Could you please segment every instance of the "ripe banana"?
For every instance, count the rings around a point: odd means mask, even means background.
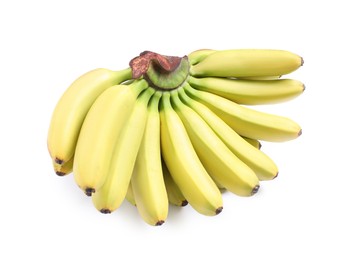
[[[147,119],[148,112],[147,108],[150,98],[154,93],[154,89],[150,88],[146,88],[138,97],[136,101],[132,112],[123,126],[121,131],[115,144],[106,180],[102,186],[92,197],[93,204],[101,213],[110,213],[118,208],[125,199],[131,178],[139,148],[141,144]]]
[[[123,126],[133,110],[137,97],[148,85],[145,80],[138,80],[128,85],[120,85],[111,87],[102,93],[96,100],[90,109],[83,123],[77,143],[74,159],[74,175],[76,183],[81,189],[85,191],[86,195],[90,196],[104,184],[109,169],[113,151]]]
[[[254,147],[258,149],[261,149],[262,145],[260,141],[259,140],[243,137],[242,138]]]
[[[188,56],[189,63],[192,65],[194,65],[198,63],[204,59],[209,55],[215,52],[216,52],[216,50],[206,49],[202,49],[198,50],[191,52]]]
[[[198,157],[195,151],[184,126],[178,115],[173,109],[170,102],[170,92],[164,92],[162,98],[160,109],[161,125],[161,139],[162,155],[173,179],[191,206],[200,213],[209,216],[218,214],[222,211],[223,205],[221,194],[216,185],[208,174]]]
[[[214,181],[233,193],[240,196],[250,196],[256,193],[259,188],[259,181],[254,171],[232,153],[211,128],[195,111],[181,102],[178,96],[178,92],[172,92],[172,106],[181,119],[185,127],[196,152],[205,168]]]
[[[229,100],[208,92],[196,90],[189,85],[185,84],[185,90],[194,99],[199,101],[207,106],[230,126],[239,134],[246,137],[254,139],[276,142],[288,141],[296,138],[301,135],[301,127],[295,122],[288,118],[262,112],[245,107],[235,103]]]
[[[219,214],[223,208],[222,192],[229,191],[240,196],[251,196],[257,192],[262,181],[274,179],[278,174],[278,168],[271,158],[261,151],[261,141],[281,142],[294,139],[301,134],[301,128],[297,123],[287,118],[254,110],[252,105],[279,103],[293,99],[303,93],[305,84],[296,80],[279,78],[303,66],[303,58],[289,51],[248,49],[228,50],[200,49],[182,57],[161,55],[150,51],[144,51],[129,61],[129,68],[121,71],[113,71],[106,69],[97,69],[86,73],[73,82],[58,102],[52,116],[47,138],[48,149],[56,175],[63,176],[73,172],[75,182],[86,195],[90,196],[96,209],[103,213],[109,213],[119,208],[125,199],[136,207],[141,218],[150,225],[162,225],[167,219],[169,207],[190,205],[195,210],[204,215],[213,216]]]
[[[304,84],[299,81],[291,79],[269,80],[245,80],[211,77],[201,78],[189,77],[189,84],[196,89],[209,92],[220,96],[239,104],[253,105],[266,104],[270,104],[288,101],[302,94],[304,90]]]
[[[88,111],[96,99],[103,91],[112,86],[120,83],[131,78],[131,69],[127,69],[120,71],[112,71],[104,68],[100,68],[88,72],[76,79],[60,98],[54,110],[51,120],[47,140],[48,148],[51,158],[58,164],[62,164],[70,160],[74,154],[77,141],[80,130],[85,117]]]
[[[250,77],[241,77],[235,79],[253,80],[277,80],[281,78],[281,76],[279,75],[275,76],[263,76],[257,77],[259,76],[255,77],[254,76]]]
[[[217,51],[209,55],[204,59],[195,65],[191,66],[190,71],[190,75],[198,77],[206,77],[210,76],[219,77],[259,77],[281,75],[289,74],[303,65],[303,59],[299,56],[290,52],[281,50],[243,49],[236,50],[229,50]]]
[[[186,199],[172,178],[168,169],[162,157],[162,164],[163,176],[167,192],[169,203],[175,206],[180,206],[182,207],[187,205],[188,203]]]
[[[53,165],[56,175],[60,176],[64,176],[67,175],[73,171],[73,162],[74,158],[73,157],[66,162],[62,164],[59,164],[54,161],[56,160],[52,160]]]
[[[212,111],[206,106],[199,102],[193,99],[188,96],[183,88],[179,88],[179,93],[181,100],[199,114],[207,123],[218,136],[235,155],[252,169],[253,169],[256,174],[260,180],[268,180],[272,179],[276,177],[278,173],[278,169],[274,162],[264,153],[251,145],[243,138],[238,134],[227,124],[219,117]]]
[[[125,199],[131,204],[131,205],[136,206],[136,204],[132,188],[132,186],[131,181],[128,187],[127,192]]]
[[[160,139],[160,121],[158,107],[161,96],[161,92],[156,92],[152,98],[148,106],[148,117],[141,145],[139,149],[134,169],[131,180],[132,188],[137,208],[140,215],[145,222],[151,225],[162,225],[166,220],[168,213],[168,196],[164,182],[161,162]]]

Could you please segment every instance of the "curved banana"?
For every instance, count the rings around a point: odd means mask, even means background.
[[[48,133],[47,143],[49,152],[52,159],[58,164],[62,164],[70,160],[74,154],[77,141],[82,124],[87,113],[91,106],[99,95],[108,88],[131,78],[131,69],[127,69],[120,71],[112,71],[104,68],[100,68],[88,72],[76,79],[60,98],[53,112]]]
[[[132,112],[125,123],[120,132],[118,139],[115,144],[106,180],[99,190],[94,194],[92,196],[92,200],[95,207],[102,213],[110,213],[117,209],[125,199],[135,163],[139,148],[141,144],[145,127],[147,121],[148,111],[147,107],[150,99],[154,93],[154,89],[149,87],[139,95],[136,101]]]
[[[174,92],[171,94],[172,98],[172,106],[181,119],[186,129],[195,150],[205,168],[215,182],[216,182],[234,194],[241,196],[250,196],[256,193],[259,188],[259,181],[254,171],[243,162],[235,155],[228,148],[205,121],[192,109],[181,102],[178,96],[178,92]]]
[[[209,55],[216,52],[216,50],[208,49],[201,49],[199,50],[198,50],[191,52],[188,56],[189,63],[192,65],[194,65],[198,63],[204,59]]]
[[[239,49],[235,50],[226,50],[218,51],[208,56],[196,65],[191,66],[190,70],[191,76],[202,77],[206,77],[210,76],[219,77],[262,77],[288,74],[294,71],[303,65],[303,59],[299,56],[293,53],[287,51],[281,50],[255,49]]]
[[[216,114],[236,131],[238,134],[249,138],[268,141],[279,142],[291,140],[296,138],[301,135],[301,127],[294,121],[288,118],[276,115],[265,113],[242,106],[222,97],[208,92],[196,90],[187,83],[184,88],[189,95],[207,106]]]
[[[63,176],[67,175],[73,171],[73,165],[74,157],[73,157],[66,162],[62,164],[62,165],[55,162],[55,160],[52,160],[53,165],[55,173],[59,176]]]
[[[255,139],[248,138],[243,136],[242,138],[249,143],[249,144],[258,149],[261,149],[262,145],[260,141]]]
[[[222,78],[211,77],[201,78],[189,77],[188,81],[191,86],[199,90],[206,91],[220,96],[239,104],[253,105],[278,103],[287,101],[293,99],[302,94],[305,88],[303,83],[299,81],[291,79],[269,80],[246,80]]]
[[[156,92],[149,103],[148,108],[148,114],[147,121],[142,140],[138,153],[134,169],[131,180],[132,188],[137,208],[140,215],[145,222],[153,226],[162,225],[165,221],[168,214],[168,197],[164,182],[161,162],[160,143],[160,121],[158,107],[161,96],[161,92]]]
[[[182,207],[187,205],[188,203],[186,199],[172,178],[168,169],[162,157],[162,164],[163,176],[167,192],[169,202],[173,205]]]
[[[226,145],[235,155],[252,169],[253,169],[256,174],[260,180],[268,180],[272,179],[276,177],[278,173],[278,169],[274,162],[264,153],[258,149],[254,147],[246,141],[246,137],[242,137],[238,134],[227,124],[219,117],[212,111],[206,106],[199,102],[194,100],[187,95],[183,88],[179,88],[179,93],[181,100],[199,114]]]
[[[221,213],[223,203],[220,191],[205,169],[198,157],[195,151],[184,126],[181,120],[172,107],[170,101],[170,93],[164,91],[160,108],[161,128],[161,139],[162,155],[173,179],[191,206],[200,213],[206,215],[215,215]]]
[[[138,80],[128,85],[119,85],[109,88],[99,96],[90,109],[83,123],[77,143],[74,158],[74,176],[77,184],[89,197],[104,184],[109,169],[113,151],[123,126],[133,110],[137,97],[148,85],[145,80]]]
[[[125,199],[131,204],[131,205],[136,206],[136,204],[132,188],[132,186],[131,181],[128,187],[127,192]]]
[[[258,76],[253,77],[255,76],[249,77],[240,77],[235,79],[253,80],[277,80],[281,78],[281,75],[276,75],[278,76],[262,76],[258,77]]]

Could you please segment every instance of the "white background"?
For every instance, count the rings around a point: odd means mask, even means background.
[[[149,259],[262,259],[343,259],[340,240],[343,232],[342,195],[343,180],[342,161],[342,98],[343,44],[341,34],[343,21],[339,1],[218,1],[177,1],[86,1],[25,1],[0,1],[0,103],[1,129],[0,140],[1,176],[0,259],[110,259],[142,257]],[[138,215],[135,208],[126,203],[117,211],[109,215],[102,215],[94,209],[90,200],[76,187],[72,175],[62,178],[54,174],[46,146],[46,137],[51,114],[58,99],[71,82],[86,71],[99,67],[116,70],[127,68],[129,60],[145,49],[168,55],[183,55],[200,48],[224,49],[243,48],[267,48],[288,50],[303,56],[305,63],[303,67],[288,76],[305,82],[306,90],[301,97],[286,103],[260,108],[263,110],[290,117],[303,126],[303,135],[298,139],[287,143],[263,144],[262,149],[275,160],[280,170],[279,178],[262,184],[260,192],[252,198],[240,198],[228,193],[224,193],[224,211],[216,217],[206,217],[197,213],[190,207],[179,209],[171,208],[167,222],[160,227],[153,227],[144,223]]]

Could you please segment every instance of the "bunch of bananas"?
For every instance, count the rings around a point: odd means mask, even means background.
[[[248,49],[232,50],[212,50],[204,49],[195,51],[185,57],[166,56],[146,51],[130,61],[130,67],[119,72],[101,68],[90,71],[75,80],[59,100],[52,115],[48,136],[48,148],[56,174],[62,176],[73,172],[76,183],[85,194],[92,197],[93,204],[101,213],[110,213],[117,209],[126,199],[136,207],[143,220],[151,225],[162,225],[167,218],[169,205],[184,206],[189,203],[197,212],[209,216],[219,214],[223,208],[222,193],[225,189],[239,196],[251,196],[259,190],[259,181],[275,179],[279,171],[273,160],[260,150],[260,140],[278,142],[296,139],[301,133],[301,127],[289,118],[257,111],[248,106],[281,102],[297,97],[305,90],[301,81],[279,78],[303,66],[303,58],[293,53],[281,50]]]

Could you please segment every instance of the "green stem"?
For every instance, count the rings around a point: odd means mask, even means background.
[[[130,61],[130,66],[132,70],[133,78],[138,78],[143,77],[148,82],[150,86],[158,90],[170,91],[179,87],[185,82],[189,75],[189,70],[190,66],[187,55],[183,57],[169,56],[162,55],[149,51],[145,51],[140,54],[140,56],[136,57]]]

